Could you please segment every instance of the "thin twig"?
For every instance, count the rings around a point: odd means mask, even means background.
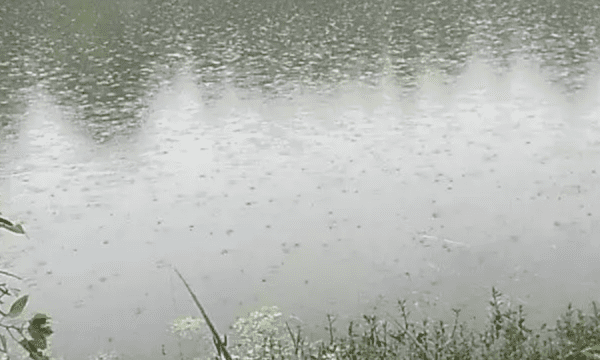
[[[21,280],[23,279],[18,276],[13,274],[2,270],[0,270],[0,274],[2,274],[16,278],[20,280]]]

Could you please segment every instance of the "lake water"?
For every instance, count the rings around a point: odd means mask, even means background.
[[[391,312],[396,298],[407,298],[419,313],[450,319],[452,308],[461,308],[463,320],[483,321],[493,285],[524,306],[531,325],[554,321],[570,301],[581,307],[598,298],[600,273],[598,165],[600,161],[600,80],[597,61],[587,61],[582,75],[571,62],[549,67],[544,56],[516,50],[501,60],[475,52],[459,57],[456,67],[446,68],[425,51],[411,58],[393,51],[400,40],[390,40],[385,51],[369,58],[370,47],[349,57],[360,67],[344,68],[344,60],[326,49],[355,48],[351,41],[339,38],[329,45],[330,37],[347,35],[356,23],[355,40],[374,32],[361,29],[357,8],[346,9],[357,18],[320,39],[316,30],[309,44],[291,46],[295,56],[261,43],[286,42],[285,37],[301,36],[294,26],[277,41],[267,28],[248,48],[267,48],[255,57],[272,59],[254,64],[252,55],[240,55],[236,41],[243,37],[241,16],[219,25],[193,26],[184,1],[147,13],[139,2],[120,2],[119,18],[143,19],[133,35],[126,21],[109,24],[123,33],[121,43],[97,29],[109,15],[89,5],[78,12],[64,5],[44,29],[60,29],[45,38],[40,31],[32,41],[25,29],[16,38],[41,43],[33,50],[4,33],[13,55],[4,57],[3,88],[0,176],[1,211],[6,218],[23,221],[31,240],[1,232],[3,268],[27,278],[19,287],[31,295],[29,312],[47,312],[54,318],[53,353],[68,359],[83,359],[99,350],[114,350],[137,359],[179,358],[178,344],[166,330],[175,317],[199,314],[182,284],[168,266],[175,265],[187,279],[222,333],[236,318],[265,305],[277,305],[285,314],[299,317],[315,339],[320,335],[328,312],[339,314],[340,324],[374,307]],[[418,16],[392,20],[395,9],[384,0],[371,10],[385,25],[380,35],[395,34],[397,24],[428,23]],[[60,46],[73,58],[88,56],[88,62],[64,59],[48,50]],[[290,14],[287,23],[306,22],[307,9]],[[583,23],[581,33],[597,40],[594,24]],[[287,70],[257,71],[284,63],[298,58]],[[213,66],[203,53],[232,62]],[[563,39],[547,24],[548,41]],[[72,40],[61,31],[96,41]],[[75,25],[65,31],[63,20],[71,17]],[[486,41],[471,40],[477,48],[486,49]],[[427,48],[431,35],[415,41]],[[25,9],[26,17],[43,9]],[[152,16],[163,16],[153,29]],[[587,48],[591,60],[596,48]]]

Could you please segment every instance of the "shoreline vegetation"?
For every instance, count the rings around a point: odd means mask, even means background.
[[[308,343],[300,326],[293,327],[282,319],[282,314],[276,306],[263,308],[237,320],[232,327],[234,333],[228,350],[226,336],[222,341],[186,282],[187,288],[202,313],[203,318],[188,317],[174,321],[171,330],[180,337],[198,340],[198,352],[193,356],[181,356],[180,360],[203,360],[226,359],[250,360],[267,359],[307,359],[348,359],[465,360],[469,359],[512,360],[525,359],[530,360],[555,359],[577,360],[600,359],[600,314],[596,302],[592,302],[592,314],[587,314],[569,304],[565,313],[556,320],[556,326],[551,328],[545,323],[538,329],[530,329],[525,326],[525,314],[523,305],[513,306],[508,297],[492,286],[488,310],[487,322],[483,331],[476,332],[459,320],[461,310],[453,309],[455,320],[451,323],[427,318],[419,322],[410,320],[410,311],[405,300],[397,300],[397,315],[388,314],[386,318],[363,314],[361,318],[351,321],[345,334],[340,336],[334,324],[336,317],[330,314],[326,316],[329,339]],[[211,335],[214,349],[210,348]],[[184,283],[183,277],[177,272]]]
[[[525,327],[525,314],[523,305],[513,306],[508,297],[492,286],[487,311],[487,321],[483,331],[475,331],[460,320],[460,310],[453,308],[454,320],[450,323],[428,317],[420,321],[411,320],[407,300],[397,299],[397,314],[386,313],[387,317],[363,314],[361,318],[350,321],[344,335],[340,335],[340,329],[335,326],[336,317],[330,313],[326,317],[326,329],[329,335],[328,339],[308,342],[301,325],[290,325],[276,306],[262,308],[236,320],[232,327],[231,341],[218,333],[205,310],[184,277],[173,267],[201,313],[201,317],[188,317],[175,320],[171,326],[171,332],[181,338],[192,339],[197,346],[195,354],[184,356],[182,352],[173,360],[257,360],[261,359],[284,360],[342,359],[357,360],[367,359],[446,360],[543,360],[577,360],[600,359],[600,314],[596,302],[592,302],[592,312],[587,314],[569,304],[565,313],[558,318],[555,327],[548,327],[545,322],[538,330]],[[18,356],[12,355],[7,346],[7,337],[0,333],[0,359],[25,358],[40,360],[56,359],[49,352],[47,339],[53,332],[50,327],[50,317],[39,313],[20,326],[3,324],[2,320],[18,318],[27,304],[28,294],[14,300],[8,312],[1,311],[0,327],[20,346]],[[0,216],[0,227],[19,235],[26,235],[22,226]],[[3,296],[17,297],[19,292],[3,283],[0,287]],[[89,357],[94,360],[122,359],[119,354],[111,353]],[[16,275],[0,270],[1,275],[21,279]],[[13,335],[17,333],[24,339],[20,341]],[[24,332],[26,324],[29,337]]]

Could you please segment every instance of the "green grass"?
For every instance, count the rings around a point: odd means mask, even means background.
[[[600,359],[600,334],[600,315],[593,301],[591,314],[585,314],[569,305],[552,328],[544,324],[538,329],[530,329],[525,326],[525,313],[522,305],[514,307],[506,296],[493,287],[488,310],[488,319],[483,331],[474,331],[460,320],[460,310],[453,310],[454,320],[449,323],[428,318],[420,321],[412,321],[406,301],[398,300],[396,314],[387,313],[386,318],[380,318],[376,315],[365,315],[350,322],[343,336],[336,336],[335,319],[331,314],[326,317],[328,339],[308,343],[299,325],[290,325],[276,307],[264,307],[235,322],[228,347],[228,352],[233,359],[247,360],[264,359],[348,359],[465,360],[469,359],[494,360],[539,360],[544,359],[569,360]],[[206,329],[204,320],[192,317],[176,320],[170,330],[179,336],[198,339],[198,353],[180,360],[194,359],[203,360],[220,358],[211,346],[211,335]]]

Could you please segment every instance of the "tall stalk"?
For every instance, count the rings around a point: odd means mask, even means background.
[[[188,291],[192,297],[196,305],[199,309],[213,336],[213,342],[217,350],[218,355],[221,356],[222,353],[226,360],[232,360],[231,356],[226,349],[226,336],[225,341],[221,340],[220,336],[213,325],[201,304],[186,281],[177,269],[174,266],[174,270],[180,278],[186,287]]]

